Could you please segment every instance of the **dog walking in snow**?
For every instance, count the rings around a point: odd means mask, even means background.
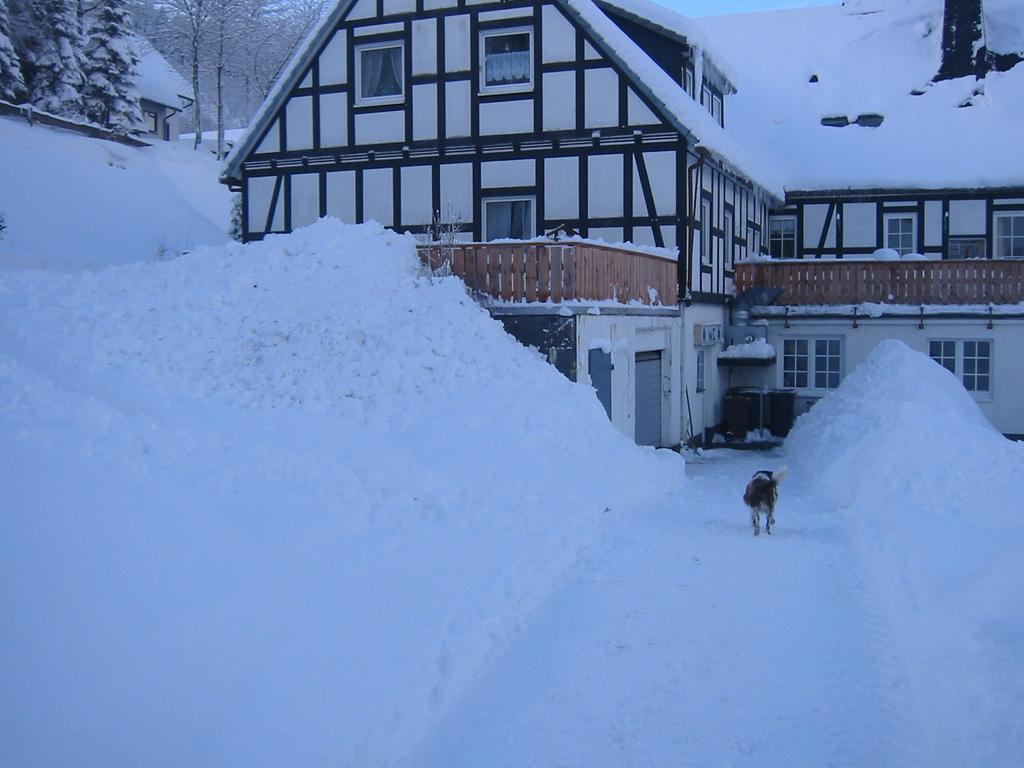
[[[787,470],[783,468],[775,472],[763,470],[756,473],[749,482],[744,493],[744,501],[750,509],[754,536],[760,535],[760,515],[763,511],[766,516],[765,530],[770,535],[775,521],[774,516],[774,510],[778,495],[777,485],[786,477]]]

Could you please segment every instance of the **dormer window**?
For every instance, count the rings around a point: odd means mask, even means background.
[[[482,66],[480,87],[482,93],[526,91],[532,89],[533,71],[532,42],[532,31],[523,29],[481,33]]]
[[[692,97],[695,96],[694,76],[694,71],[689,64],[684,64],[682,72],[682,83],[684,91]]]
[[[404,101],[404,80],[403,76],[404,52],[401,42],[370,44],[356,47],[355,53],[357,61],[356,82],[356,105],[364,105],[395,104]]]

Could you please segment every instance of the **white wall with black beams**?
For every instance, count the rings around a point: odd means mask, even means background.
[[[1020,246],[1009,243],[1003,235],[1009,228],[1024,227],[1024,187],[1000,189],[964,190],[882,190],[854,192],[792,192],[787,194],[787,206],[772,213],[769,239],[772,256],[788,258],[822,258],[867,257],[880,248],[893,248],[902,254],[916,253],[935,258],[1000,258],[1021,256]]]
[[[357,0],[319,51],[242,166],[244,227],[248,239],[301,227],[326,214],[354,223],[372,219],[402,231],[421,232],[435,211],[464,223],[463,240],[484,240],[509,233],[488,231],[487,208],[515,204],[528,212],[525,236],[534,236],[563,223],[592,238],[696,251],[700,256],[683,262],[685,290],[720,298],[731,291],[732,263],[767,247],[763,237],[767,206],[764,196],[711,160],[702,161],[617,65],[556,2],[473,3],[466,0]],[[484,52],[495,35],[518,35],[529,41],[529,83],[490,87],[484,75]],[[360,56],[372,49],[391,48],[401,67],[401,93],[391,98],[363,99]]]

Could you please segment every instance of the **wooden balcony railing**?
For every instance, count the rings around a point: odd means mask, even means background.
[[[751,287],[773,287],[785,290],[777,303],[784,305],[822,305],[870,302],[898,304],[996,304],[1024,302],[1024,261],[1005,260],[883,261],[814,260],[810,261],[762,262],[738,264],[734,275],[737,294]]]
[[[677,302],[677,264],[674,260],[651,254],[588,243],[524,243],[478,243],[419,246],[420,258],[435,270],[445,264],[476,293],[507,302],[558,302],[574,300],[637,302],[649,305],[675,306]]]

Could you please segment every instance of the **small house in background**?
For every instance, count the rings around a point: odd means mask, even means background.
[[[145,38],[135,37],[135,43],[139,59],[137,67],[137,87],[140,97],[140,107],[143,120],[142,136],[167,141],[177,141],[180,133],[180,113],[193,103],[192,88],[167,60]]]

